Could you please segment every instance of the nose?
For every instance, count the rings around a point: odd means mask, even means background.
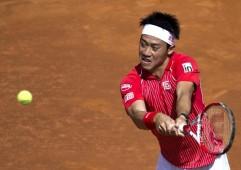
[[[152,51],[151,47],[148,46],[142,49],[142,51],[143,55],[147,56],[151,56],[152,52]]]

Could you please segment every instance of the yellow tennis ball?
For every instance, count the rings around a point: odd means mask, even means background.
[[[27,105],[31,103],[33,98],[31,92],[27,90],[21,90],[17,95],[17,101],[23,105]]]

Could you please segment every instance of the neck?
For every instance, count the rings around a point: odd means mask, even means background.
[[[168,56],[164,61],[159,67],[155,68],[153,72],[152,73],[153,75],[159,78],[161,78],[169,62],[170,58]]]

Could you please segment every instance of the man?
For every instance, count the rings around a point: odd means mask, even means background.
[[[125,76],[121,82],[120,89],[123,101],[126,111],[137,127],[141,129],[151,130],[158,140],[161,148],[161,152],[157,167],[158,170],[181,170],[185,169],[206,170],[230,170],[226,155],[216,157],[203,151],[192,137],[184,135],[179,128],[187,123],[188,119],[192,120],[203,110],[205,106],[203,101],[201,88],[200,86],[199,71],[196,63],[194,59],[188,56],[174,52],[175,45],[175,41],[179,39],[180,29],[179,23],[175,16],[169,14],[158,12],[154,12],[141,20],[140,25],[142,28],[142,33],[140,38],[139,51],[139,57],[140,63],[135,67]]]

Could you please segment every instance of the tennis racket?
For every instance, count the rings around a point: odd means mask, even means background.
[[[179,129],[186,135],[193,137],[201,147],[204,150],[209,153],[216,155],[220,155],[225,153],[228,152],[232,145],[234,139],[235,133],[235,119],[233,113],[230,108],[226,105],[222,103],[212,103],[205,107],[204,111],[195,118],[188,122],[188,124]]]

